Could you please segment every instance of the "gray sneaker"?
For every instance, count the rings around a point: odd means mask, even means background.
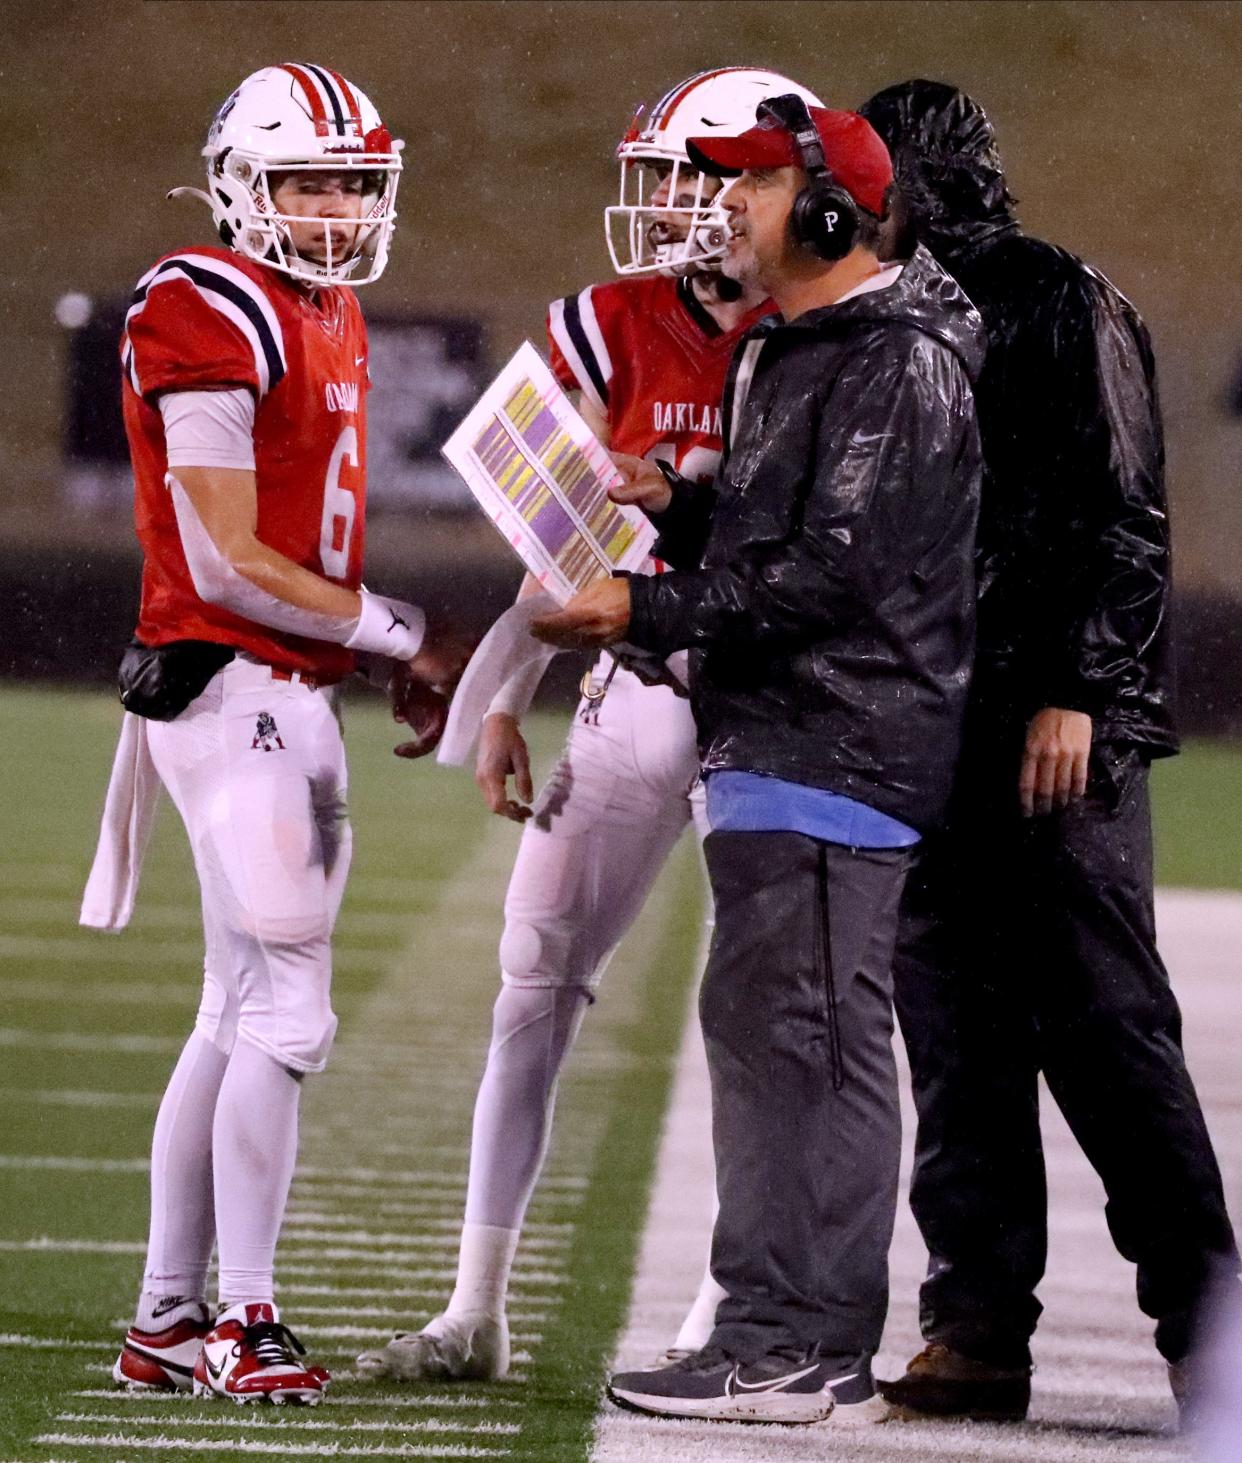
[[[356,1363],[360,1374],[369,1377],[387,1377],[399,1380],[499,1380],[507,1374],[510,1360],[510,1346],[507,1319],[485,1313],[472,1313],[458,1315],[442,1314],[417,1333],[398,1333],[383,1349],[360,1353]]]
[[[871,1356],[853,1357],[820,1354],[819,1349],[778,1348],[751,1362],[743,1362],[722,1347],[710,1345],[671,1365],[658,1369],[616,1374],[609,1380],[607,1395],[622,1408],[656,1415],[744,1422],[806,1424],[831,1420],[841,1425],[887,1421],[888,1409],[876,1393],[870,1370]]]

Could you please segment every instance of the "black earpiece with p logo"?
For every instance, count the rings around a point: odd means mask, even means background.
[[[853,198],[834,178],[826,163],[821,140],[805,101],[795,93],[764,100],[757,109],[759,119],[769,117],[791,134],[796,143],[808,182],[795,199],[790,212],[790,229],[798,243],[826,261],[834,261],[847,255],[853,246],[859,223],[858,207]]]

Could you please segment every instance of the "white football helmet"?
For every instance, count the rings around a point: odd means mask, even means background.
[[[245,79],[220,108],[210,128],[203,155],[207,160],[207,195],[196,189],[176,189],[174,193],[190,193],[208,201],[224,242],[248,258],[305,283],[361,285],[378,279],[386,266],[390,240],[396,222],[395,201],[403,143],[392,139],[366,94],[329,68],[305,63],[284,63],[257,71]],[[350,231],[323,225],[325,260],[314,259],[298,252],[289,227],[307,220],[275,210],[270,175],[287,171],[361,174],[364,178],[362,222]],[[334,246],[333,233],[351,235],[347,247]]]
[[[767,98],[794,93],[816,108],[823,105],[812,92],[776,72],[744,67],[729,67],[697,73],[666,93],[645,120],[640,106],[617,150],[620,166],[620,202],[605,209],[605,232],[614,268],[620,275],[690,274],[722,258],[727,238],[727,215],[715,200],[717,182],[691,168],[685,144],[689,137],[712,134],[736,136],[756,124],[756,107]]]

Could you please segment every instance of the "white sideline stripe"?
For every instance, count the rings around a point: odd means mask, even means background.
[[[510,1450],[482,1448],[472,1445],[446,1443],[442,1445],[395,1444],[390,1446],[298,1443],[297,1456],[328,1456],[426,1458],[483,1458],[508,1456]],[[110,1434],[97,1437],[68,1433],[48,1433],[37,1436],[35,1442],[42,1445],[69,1445],[79,1447],[157,1451],[183,1451],[188,1446],[185,1437],[149,1438],[135,1439],[122,1434]],[[193,1441],[193,1451],[290,1456],[289,1442],[262,1443],[240,1439],[203,1439]]]
[[[1173,1409],[1146,1322],[1133,1302],[1133,1270],[1113,1253],[1103,1218],[1103,1195],[1050,1100],[1044,1102],[1043,1125],[1048,1158],[1052,1241],[1048,1276],[1039,1291],[1047,1309],[1035,1340],[1036,1362],[1032,1413],[1029,1425],[906,1423],[834,1434],[831,1423],[812,1432],[645,1418],[604,1408],[597,1418],[592,1463],[803,1463],[835,1458],[884,1463],[1084,1463],[1095,1458],[1123,1463],[1170,1463],[1188,1458],[1186,1447],[1171,1436]],[[1202,1094],[1216,1093],[1208,1119],[1226,1127],[1235,1114],[1221,1102],[1217,1085],[1237,1062],[1231,1043],[1212,1046],[1216,1034],[1235,1030],[1241,998],[1236,981],[1236,952],[1242,940],[1242,895],[1161,890],[1156,897],[1160,944],[1185,1011],[1192,1068]],[[685,1105],[705,1089],[688,1080],[688,1047],[683,1043],[619,1364],[642,1363],[668,1342],[667,1326],[676,1325],[699,1277],[697,1260],[709,1226],[704,1215],[695,1234],[688,1207],[676,1200],[694,1187],[694,1153],[677,1148],[673,1133],[688,1120]],[[877,1373],[892,1376],[920,1345],[917,1328],[917,1279],[925,1267],[917,1230],[904,1205],[899,1213],[893,1260],[893,1303]],[[906,1169],[913,1130],[907,1079],[903,1076]]]
[[[520,1424],[501,1422],[462,1423],[435,1419],[387,1421],[333,1421],[308,1418],[297,1412],[268,1421],[256,1421],[252,1414],[244,1418],[195,1415],[177,1420],[180,1427],[205,1428],[253,1428],[257,1431],[266,1430],[284,1431],[295,1426],[297,1431],[348,1432],[356,1431],[389,1432],[396,1430],[430,1433],[465,1433],[469,1435],[513,1435],[520,1432]],[[166,1416],[116,1415],[66,1412],[57,1414],[53,1420],[60,1423],[164,1427],[169,1423]]]
[[[382,1407],[397,1409],[457,1410],[500,1409],[521,1407],[522,1403],[515,1399],[444,1393],[440,1394],[368,1395],[364,1398],[351,1398],[344,1404],[329,1394],[327,1405],[346,1405],[351,1408]],[[200,1408],[203,1403],[188,1392],[143,1394],[125,1392],[112,1388],[89,1388],[68,1392],[68,1397],[93,1400],[105,1400],[117,1405],[128,1403],[145,1406]]]
[[[73,1338],[45,1338],[13,1333],[0,1333],[0,1347],[15,1347],[45,1350],[116,1350],[116,1340],[97,1340]]]

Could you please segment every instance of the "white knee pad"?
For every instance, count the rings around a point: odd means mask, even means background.
[[[506,986],[562,989],[580,992],[593,999],[611,952],[599,949],[597,940],[584,927],[572,928],[564,920],[550,919],[542,925],[510,917],[506,922],[498,950],[502,979]]]

